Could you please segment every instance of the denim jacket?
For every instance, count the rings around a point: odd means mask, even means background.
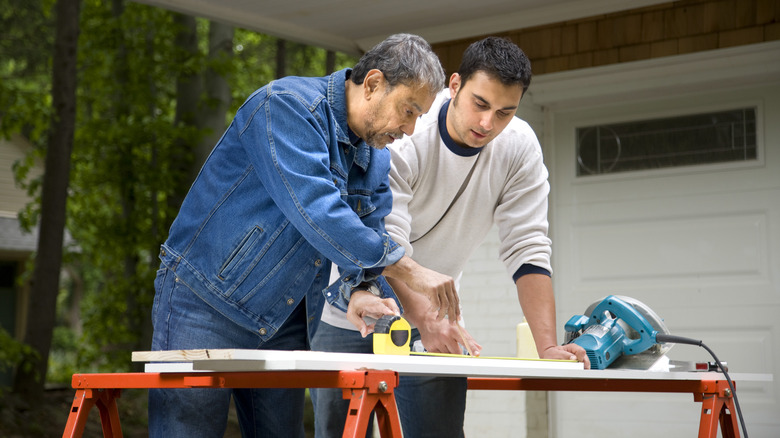
[[[253,93],[240,108],[232,122],[206,161],[185,199],[160,252],[162,267],[175,271],[178,281],[184,281],[199,297],[238,324],[259,333],[263,341],[271,338],[299,303],[306,297],[310,337],[318,324],[324,298],[345,311],[352,289],[364,281],[373,282],[387,296],[396,298],[384,279],[372,273],[399,260],[405,252],[385,233],[384,218],[392,209],[392,196],[388,183],[390,151],[374,149],[350,132],[347,124],[345,82],[350,70],[346,69],[321,78],[289,77],[274,81]],[[327,289],[332,260],[342,269],[342,278]]]

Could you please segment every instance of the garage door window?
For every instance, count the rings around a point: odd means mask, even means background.
[[[757,160],[756,119],[756,108],[743,108],[732,110],[684,116],[583,127],[577,129],[577,177],[632,171],[739,161]]]

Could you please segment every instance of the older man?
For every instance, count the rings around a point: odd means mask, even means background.
[[[153,310],[153,350],[226,348],[299,350],[308,348],[308,337],[315,332],[324,300],[343,311],[362,333],[369,331],[362,317],[398,313],[393,293],[380,273],[414,285],[435,306],[458,314],[453,278],[416,265],[384,230],[384,218],[393,206],[387,178],[391,160],[385,145],[413,131],[417,118],[429,109],[445,78],[438,59],[424,40],[411,34],[393,35],[365,54],[353,69],[345,69],[323,78],[285,77],[259,89],[247,99],[205,163],[188,194],[160,252],[161,264],[155,284],[156,293]],[[235,401],[244,436],[303,437],[303,389],[150,390],[150,435],[154,437],[215,437],[224,433],[231,395]],[[340,280],[328,288],[331,260],[344,270]]]

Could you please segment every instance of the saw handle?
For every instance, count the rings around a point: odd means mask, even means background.
[[[644,351],[656,343],[658,333],[650,324],[635,308],[612,294],[605,299],[595,308],[591,314],[591,318],[595,318],[600,324],[599,320],[606,310],[617,318],[623,320],[640,335],[640,338],[627,341],[624,345],[624,353],[628,355],[639,353]]]

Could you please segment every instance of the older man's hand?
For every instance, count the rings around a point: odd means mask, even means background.
[[[374,324],[367,325],[363,318],[369,317],[377,320],[385,315],[399,315],[400,311],[395,301],[391,298],[380,298],[367,291],[361,290],[355,290],[351,295],[347,311],[347,319],[360,330],[361,335],[365,337],[374,330]]]

